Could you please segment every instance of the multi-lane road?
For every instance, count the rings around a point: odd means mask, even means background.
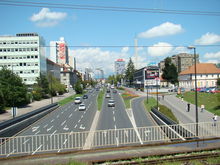
[[[156,125],[148,115],[147,115],[142,104],[143,98],[139,99],[135,99],[132,103],[132,110],[126,110],[121,96],[119,92],[113,93],[113,90],[110,91],[111,98],[106,98],[104,94],[104,98],[103,105],[97,122],[93,120],[97,112],[97,98],[99,91],[93,90],[87,93],[89,99],[83,99],[83,104],[84,102],[87,110],[79,111],[78,106],[80,106],[73,101],[55,110],[27,128],[18,134],[16,135],[22,138],[14,140],[14,139],[8,141],[3,147],[8,156],[12,155],[17,152],[22,152],[31,151],[31,155],[41,151],[53,150],[57,152],[61,152],[64,150],[74,148],[83,148],[88,141],[97,145],[100,146],[108,144],[112,145],[127,144],[134,141],[139,144],[143,144],[143,140],[146,140],[151,132],[148,130],[141,131],[136,128]],[[97,132],[94,136],[90,136],[89,133],[91,126],[95,122]],[[115,99],[115,107],[108,107],[108,99]],[[93,138],[88,140],[88,137]]]

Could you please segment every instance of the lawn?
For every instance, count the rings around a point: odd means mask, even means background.
[[[217,95],[220,95],[218,92],[218,94],[204,93],[198,92],[198,105],[200,108],[203,103],[205,105],[205,109],[214,114],[220,115],[220,102],[218,100]],[[182,94],[184,98],[184,100],[193,104],[195,104],[195,93],[193,92],[186,92]]]

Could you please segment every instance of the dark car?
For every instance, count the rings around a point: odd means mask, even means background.
[[[88,95],[83,95],[83,99],[88,99]]]

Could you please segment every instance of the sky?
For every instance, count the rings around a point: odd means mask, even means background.
[[[114,60],[121,58],[128,62],[131,57],[137,69],[146,66],[151,63],[157,63],[169,56],[180,53],[194,53],[186,47],[192,45],[196,47],[196,51],[200,56],[200,62],[220,63],[220,0],[129,0],[40,0],[0,0],[0,12],[1,16],[0,35],[14,35],[18,33],[36,32],[44,38],[48,47],[50,41],[58,41],[60,37],[64,37],[70,49],[70,54],[76,58],[77,69],[83,71],[87,68],[91,68],[94,72],[97,72],[96,68],[102,68],[106,76],[114,74]],[[138,45],[138,53],[137,62],[134,56],[134,40],[137,39]],[[47,57],[50,57],[48,52]]]

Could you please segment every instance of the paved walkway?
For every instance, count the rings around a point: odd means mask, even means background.
[[[164,105],[171,109],[174,114],[180,122],[181,123],[185,124],[186,123],[194,123],[196,114],[195,111],[195,105],[193,104],[191,104],[189,113],[188,111],[187,113],[187,104],[188,102],[182,100],[176,97],[176,94],[171,94],[173,95],[166,95],[163,100],[161,96],[159,96],[159,103]],[[202,113],[200,107],[198,107],[198,118],[199,122],[211,122],[213,121],[212,117],[213,119],[214,114],[211,113],[206,110],[205,109]],[[137,95],[142,96],[146,96],[146,92],[136,91],[135,89],[129,88],[128,89],[136,93]],[[150,96],[156,97],[156,95],[152,95]]]
[[[51,104],[51,98],[47,98],[49,99],[44,99],[40,101],[35,101],[31,103],[24,107],[20,108],[17,109],[17,114],[18,112],[17,116],[19,116],[32,111],[47,105],[50,104]],[[76,93],[72,90],[68,93],[63,94],[65,95],[61,95],[54,97],[53,96],[53,101],[54,103],[59,101]],[[0,114],[0,123],[10,119],[12,119],[11,109],[10,111],[9,109],[6,113],[2,114]]]

